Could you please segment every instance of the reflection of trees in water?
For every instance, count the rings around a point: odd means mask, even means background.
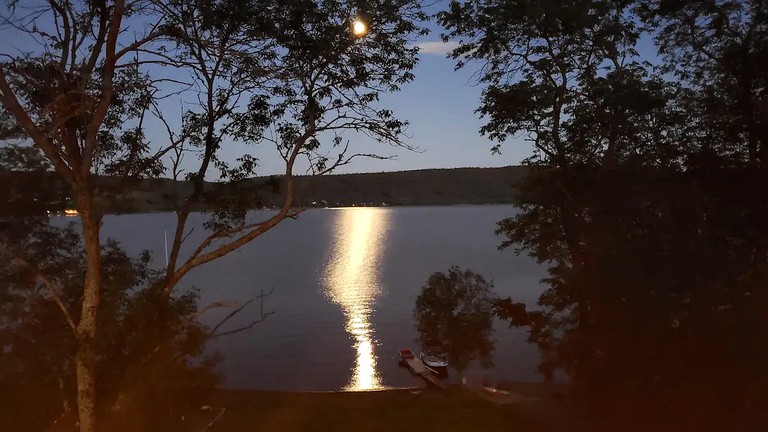
[[[491,338],[493,333],[493,283],[484,279],[481,275],[453,266],[447,273],[436,272],[431,275],[416,301],[414,313],[421,346],[425,352],[433,354],[443,354],[447,356],[450,366],[462,371],[473,361],[479,361],[483,367],[491,367],[494,344]]]
[[[102,248],[104,287],[101,300],[101,329],[97,342],[100,409],[111,430],[142,430],[151,429],[175,430],[179,425],[177,413],[191,406],[201,407],[207,393],[218,380],[212,369],[216,362],[214,357],[199,358],[209,334],[207,329],[196,322],[197,294],[191,293],[174,298],[161,310],[152,298],[159,293],[151,287],[160,275],[149,267],[151,257],[146,253],[135,259],[129,258],[117,242],[109,241]],[[84,259],[79,233],[71,227],[59,228],[50,225],[47,217],[0,218],[4,247],[0,254],[0,403],[3,408],[1,429],[12,426],[16,430],[42,430],[65,411],[74,416],[75,398],[74,366],[72,359],[78,342],[60,307],[64,308],[75,323],[79,319],[78,300],[83,293]],[[58,305],[51,290],[55,290],[62,306]]]
[[[570,176],[547,174],[536,176],[526,185],[529,203],[518,216],[501,222],[499,232],[541,261],[549,264],[548,290],[540,298],[542,310],[531,314],[531,338],[542,350],[541,371],[550,376],[555,369],[564,369],[581,394],[595,395],[606,390],[630,398],[645,397],[662,402],[673,418],[696,417],[707,429],[728,430],[762,421],[755,417],[766,404],[768,351],[768,304],[766,255],[768,251],[768,214],[765,200],[751,191],[750,184],[764,183],[763,176],[725,171],[670,174],[648,171],[615,170],[599,173],[574,173]],[[555,185],[568,185],[566,194]]]

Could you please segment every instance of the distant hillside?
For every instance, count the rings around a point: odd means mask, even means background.
[[[514,203],[516,199],[516,185],[528,170],[524,167],[466,168],[319,176],[295,176],[295,206],[308,206],[314,205],[342,206],[363,205],[375,206],[438,205],[504,203]],[[102,201],[110,213],[122,213],[172,210],[191,192],[191,183],[166,179],[143,179],[131,181],[129,194]],[[32,208],[58,210],[68,205],[63,199],[51,200],[51,188],[66,193],[66,186],[54,175],[11,172],[0,172],[0,181],[8,186],[0,194],[0,198],[19,212],[26,213]],[[280,176],[247,179],[234,187],[247,204],[256,207],[281,205]],[[206,183],[207,199],[196,208],[201,210],[219,207],[221,197],[232,193],[232,187],[214,183]],[[99,187],[105,194],[120,189],[116,178],[100,178]]]
[[[440,205],[463,204],[514,203],[516,196],[515,186],[527,170],[523,167],[506,167],[504,168],[476,168],[438,169],[396,172],[338,175],[315,177],[298,177],[296,182],[297,204],[309,205],[313,202],[325,201],[331,206],[339,206],[363,203],[378,205],[385,203],[396,206],[409,205]]]

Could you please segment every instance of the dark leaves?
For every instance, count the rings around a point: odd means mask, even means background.
[[[472,361],[478,361],[484,366],[490,366],[492,362],[493,342],[491,338],[493,331],[493,283],[485,280],[482,276],[467,270],[462,270],[454,266],[447,273],[439,272],[432,274],[416,300],[414,315],[422,349],[428,353],[447,355],[451,366],[463,371]]]

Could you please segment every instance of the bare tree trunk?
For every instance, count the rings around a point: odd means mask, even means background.
[[[97,311],[99,306],[101,285],[101,256],[99,236],[101,217],[95,214],[93,207],[93,202],[90,192],[80,193],[79,203],[86,254],[86,265],[85,284],[82,304],[81,317],[77,327],[77,338],[78,344],[76,358],[77,396],[78,414],[81,432],[93,432],[97,431],[96,418],[96,355],[94,341],[97,329]]]

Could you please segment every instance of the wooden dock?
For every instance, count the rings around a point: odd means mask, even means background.
[[[447,385],[437,378],[437,373],[429,367],[425,366],[421,359],[413,357],[411,358],[403,359],[407,366],[414,375],[418,375],[430,385],[434,386],[440,389],[446,389]]]

